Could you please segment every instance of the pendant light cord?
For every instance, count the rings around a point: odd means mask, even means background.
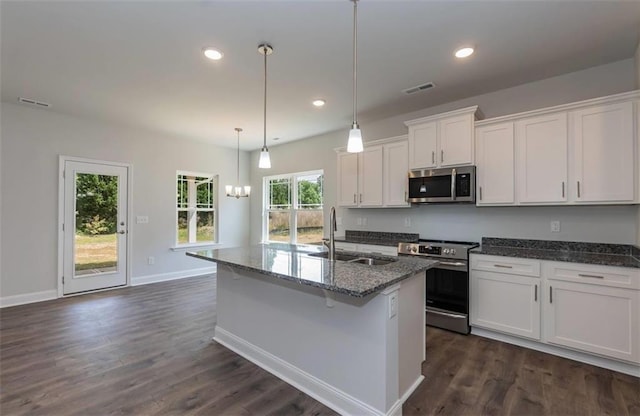
[[[237,177],[236,186],[240,186],[239,177],[239,137],[241,129],[237,128],[236,127],[237,135]]]
[[[357,0],[352,0],[354,4],[353,29],[353,125],[357,124],[356,114],[357,112]]]
[[[267,53],[268,55],[267,45],[265,45],[264,48],[264,104],[264,111],[263,118],[264,116],[263,139],[264,137],[263,146],[263,150],[266,149],[266,128],[267,106]]]

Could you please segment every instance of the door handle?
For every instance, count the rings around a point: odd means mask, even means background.
[[[536,283],[534,291],[534,301],[537,302],[538,298],[538,286]]]
[[[362,194],[360,194],[359,202],[362,203]]]
[[[501,268],[506,268],[511,269],[514,267],[512,266],[498,264],[494,264],[494,267]]]
[[[549,290],[549,297],[550,303],[553,303],[552,288],[550,285]]]
[[[451,194],[452,200],[456,200],[456,178],[457,172],[456,174],[456,169],[452,169],[451,178]]]
[[[435,151],[432,151],[432,164],[435,164]]]
[[[441,163],[445,162],[444,161],[444,152],[445,151],[441,150]]]
[[[356,203],[356,195],[354,192],[353,197],[353,203]]]
[[[580,186],[580,181],[577,181],[577,195],[579,199],[581,197]]]
[[[482,186],[480,186],[479,189],[479,198],[482,202]]]
[[[587,274],[583,274],[579,273],[578,275],[579,277],[592,278],[604,279],[604,276],[596,275]]]
[[[407,191],[405,190],[404,194],[404,198],[405,202],[408,202]]]
[[[565,183],[563,180],[562,185],[562,196],[564,199],[565,195]]]

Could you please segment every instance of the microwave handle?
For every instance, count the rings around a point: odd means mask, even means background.
[[[451,194],[452,200],[456,200],[456,170],[454,167],[451,172]]]

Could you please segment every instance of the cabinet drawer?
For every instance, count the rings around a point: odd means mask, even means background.
[[[615,287],[634,289],[640,289],[640,269],[582,264],[558,262],[543,262],[543,274],[548,279],[569,281],[597,285]]]
[[[357,251],[374,254],[380,254],[390,256],[397,256],[397,246],[384,246],[376,245],[362,244],[358,244]]]
[[[497,273],[502,273],[538,277],[540,276],[540,261],[536,260],[517,258],[512,257],[494,256],[471,254],[471,269],[489,271]]]

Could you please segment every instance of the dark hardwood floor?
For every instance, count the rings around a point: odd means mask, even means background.
[[[0,415],[7,415],[268,415],[334,415],[333,411],[211,340],[215,314],[215,278],[208,276],[134,287],[0,310]],[[427,378],[402,409],[406,415],[640,415],[640,379],[474,336],[463,336],[428,327],[427,360],[422,367]]]

